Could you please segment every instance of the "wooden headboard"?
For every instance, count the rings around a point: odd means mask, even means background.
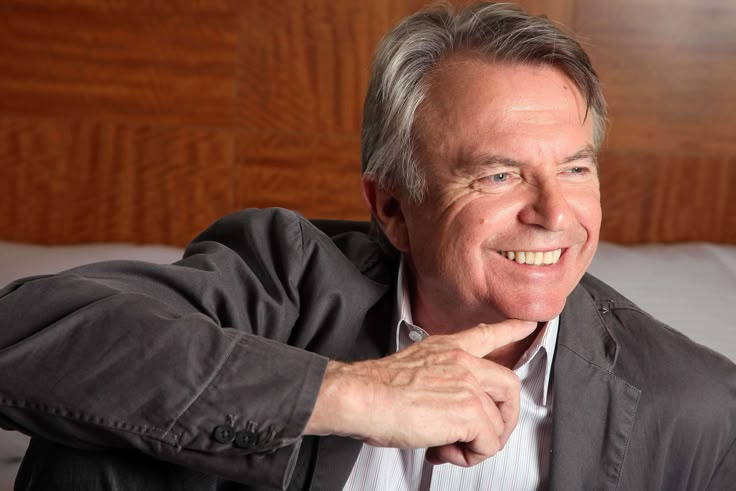
[[[372,54],[380,37],[400,18],[422,7],[424,0],[291,0],[279,3],[268,0],[146,0],[6,0],[0,3],[0,239],[51,244],[109,241],[184,244],[218,216],[243,207],[287,206],[310,217],[368,219],[359,191],[359,141],[361,110]],[[730,0],[695,2],[688,0],[541,0],[520,2],[534,13],[544,12],[579,35],[599,71],[611,109],[611,131],[602,157],[603,239],[624,243],[704,240],[736,244],[736,100],[736,5]]]

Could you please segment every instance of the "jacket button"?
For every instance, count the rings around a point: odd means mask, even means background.
[[[231,443],[236,437],[235,429],[231,426],[224,424],[216,426],[213,433],[214,440],[220,443]]]
[[[235,446],[240,448],[247,449],[251,448],[255,446],[257,442],[257,436],[255,432],[246,430],[237,432],[235,436]]]

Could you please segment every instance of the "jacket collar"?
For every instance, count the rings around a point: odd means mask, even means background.
[[[565,327],[560,329],[558,341],[558,348],[564,348],[590,363],[608,372],[612,371],[617,359],[619,347],[609,330],[603,317],[609,314],[609,310],[603,302],[597,302],[580,283],[568,297],[565,308],[561,315],[561,324]]]

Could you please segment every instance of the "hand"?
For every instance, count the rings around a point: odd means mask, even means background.
[[[482,324],[456,334],[432,336],[386,358],[348,364],[331,361],[305,434],[336,434],[358,438],[371,445],[400,448],[428,448],[427,459],[434,464],[447,462],[462,466],[475,465],[502,449],[516,425],[519,413],[520,381],[513,371],[483,358],[498,348],[527,337],[535,330],[537,323],[513,320],[491,325]]]

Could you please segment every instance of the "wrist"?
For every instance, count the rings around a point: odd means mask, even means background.
[[[349,421],[356,413],[356,399],[359,395],[352,387],[349,364],[330,360],[328,364],[314,408],[305,428],[304,434],[317,436],[336,435],[348,436],[350,425]]]

